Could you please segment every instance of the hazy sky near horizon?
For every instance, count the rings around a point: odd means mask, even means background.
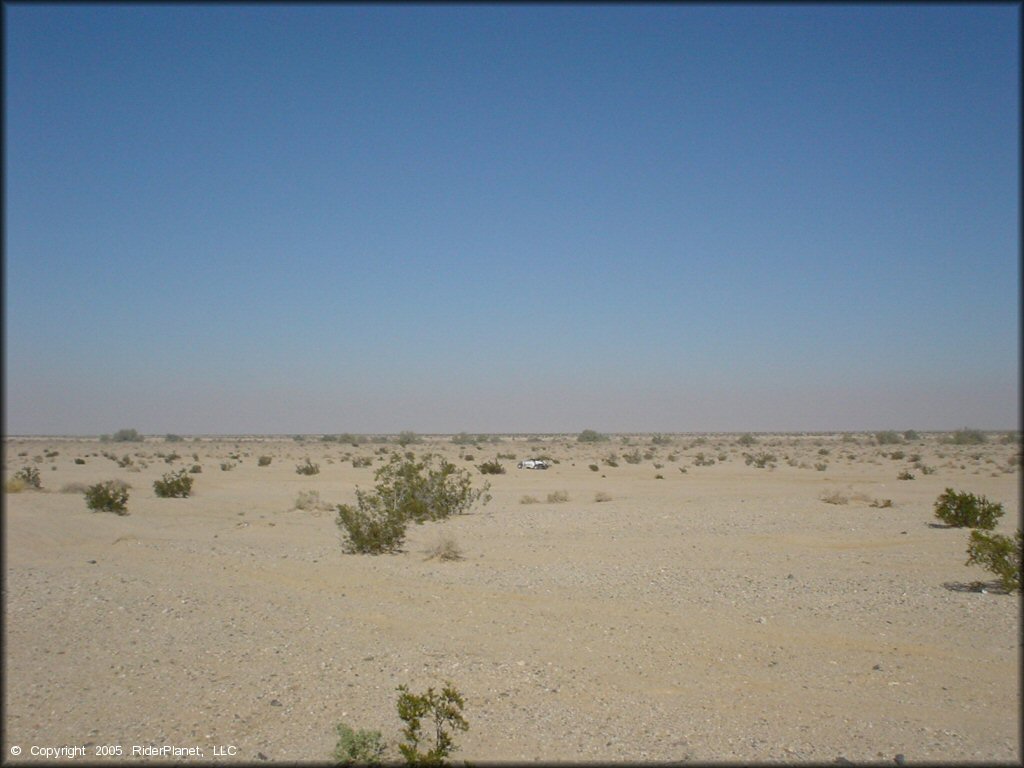
[[[435,5],[23,5],[5,4],[5,429],[7,434],[216,433],[692,431],[1017,428],[1019,422],[1020,232],[1020,7],[1016,5]]]

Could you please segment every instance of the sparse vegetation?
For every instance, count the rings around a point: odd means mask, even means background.
[[[296,473],[302,475],[306,475],[308,476],[318,474],[320,470],[319,464],[313,462],[308,458],[306,458],[304,463],[296,466]]]
[[[612,501],[612,497],[608,493],[600,491],[595,494],[594,501],[598,503]]]
[[[153,482],[154,493],[161,498],[184,498],[190,495],[193,483],[193,478],[189,477],[185,470],[183,469],[173,473],[165,473],[161,479]]]
[[[439,538],[427,551],[427,559],[437,559],[443,561],[454,561],[463,559],[462,549],[453,537],[448,534],[442,534]]]
[[[888,430],[875,433],[875,439],[877,444],[880,445],[899,444],[902,440],[900,435],[896,431]]]
[[[409,765],[426,765],[437,766],[446,764],[446,758],[457,749],[451,730],[467,731],[469,726],[462,713],[464,705],[463,697],[450,682],[445,685],[440,694],[435,693],[433,688],[429,688],[425,694],[419,695],[411,694],[405,685],[397,687],[400,694],[397,704],[399,718],[406,724],[402,731],[405,742],[399,745],[399,750]],[[432,740],[424,735],[422,722],[426,718],[431,724]],[[421,746],[429,746],[426,752],[420,752]]]
[[[485,462],[477,466],[477,468],[482,474],[506,474],[506,469],[497,459]]]
[[[596,464],[589,464],[588,468],[592,471],[595,472],[599,471],[599,466]]]
[[[24,483],[24,487],[29,489],[38,490],[42,489],[42,483],[39,471],[36,467],[26,466],[16,472],[13,476],[15,480],[20,480]]]
[[[956,445],[975,445],[987,443],[987,436],[982,430],[964,428],[954,432],[948,438],[943,441]]]
[[[954,527],[967,527],[991,530],[995,527],[997,521],[1004,513],[1002,504],[990,502],[983,496],[977,496],[971,493],[954,491],[948,487],[938,498],[935,503],[935,516],[947,525]]]
[[[897,478],[899,480],[915,480],[915,475],[908,470],[903,470],[898,473]]]
[[[85,490],[86,503],[88,508],[97,512],[110,512],[123,516],[128,514],[127,510],[128,492],[129,486],[124,482],[117,480],[110,480],[90,486]]]
[[[607,436],[590,429],[584,429],[577,437],[577,441],[583,443],[593,443],[605,441],[607,440]]]
[[[569,501],[569,496],[567,492],[563,491],[557,491],[547,494],[547,503],[563,503]]]
[[[979,564],[998,577],[1001,587],[1009,593],[1021,591],[1022,558],[1022,544],[1024,544],[1024,534],[1019,528],[1013,538],[1000,534],[994,534],[972,529],[967,550],[968,558],[965,565]]]
[[[373,458],[370,456],[358,456],[352,458],[351,463],[354,468],[364,468],[372,466],[373,462]]]
[[[742,446],[751,446],[757,443],[757,439],[753,435],[749,433],[745,433],[737,439],[737,443]]]
[[[134,429],[121,429],[114,433],[110,440],[114,442],[141,442],[145,439]]]
[[[386,746],[379,731],[363,730],[355,730],[343,723],[339,723],[336,728],[338,739],[334,752],[334,759],[337,765],[344,766],[381,766],[386,752]]]
[[[356,506],[339,505],[337,523],[347,535],[347,552],[377,554],[397,551],[404,541],[407,522],[423,523],[428,520],[442,520],[452,515],[465,513],[477,500],[486,503],[490,500],[488,483],[479,489],[472,488],[469,473],[444,460],[429,454],[417,462],[410,452],[402,456],[396,454],[375,473],[376,486],[373,493],[356,489]]]
[[[539,499],[533,496],[529,495],[523,495],[520,499],[520,504],[534,504],[539,503]]]
[[[272,462],[272,456],[263,455],[257,458],[257,466],[262,467],[269,466]]]

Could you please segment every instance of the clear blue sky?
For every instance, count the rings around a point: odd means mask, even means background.
[[[145,433],[458,432],[690,431],[1017,428],[1019,420],[1020,232],[1020,7],[1016,5],[539,6],[7,5],[5,13],[5,426],[8,434],[98,434],[129,426]]]

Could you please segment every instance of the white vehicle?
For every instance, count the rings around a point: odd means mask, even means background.
[[[545,470],[549,468],[548,462],[541,460],[528,459],[528,460],[521,461],[516,465],[520,469],[536,469]]]

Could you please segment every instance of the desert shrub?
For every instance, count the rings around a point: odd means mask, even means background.
[[[81,458],[75,458],[73,462],[77,465],[83,465],[86,463],[85,459]]]
[[[400,694],[397,703],[398,716],[405,724],[402,733],[406,743],[399,744],[399,750],[409,765],[446,765],[445,758],[457,748],[451,730],[467,731],[469,726],[462,714],[464,699],[449,681],[438,695],[431,687],[424,695],[411,694],[405,685],[397,687]],[[432,743],[425,753],[419,749],[430,744],[429,736],[426,740],[423,733],[423,719],[428,719],[431,726],[427,731],[433,735]]]
[[[470,473],[439,457],[429,454],[417,461],[410,452],[403,457],[393,453],[387,464],[380,467],[375,474],[376,485],[375,490],[388,507],[398,510],[404,519],[419,523],[429,520],[440,520],[456,514],[464,514],[478,500],[485,504],[491,499],[487,492],[490,486],[486,483],[479,489],[473,489]]]
[[[26,466],[17,471],[13,477],[24,482],[25,487],[37,490],[41,489],[42,485],[40,474],[38,469],[34,467]]]
[[[302,475],[314,475],[319,473],[320,469],[319,464],[314,463],[309,459],[307,458],[304,464],[300,464],[296,466],[296,473]]]
[[[699,452],[694,458],[693,464],[696,466],[711,466],[715,464],[715,459],[705,456],[704,452]]]
[[[494,460],[485,462],[477,466],[477,469],[483,474],[505,474],[507,469],[496,459]]]
[[[304,491],[299,493],[293,508],[306,511],[325,508],[320,499],[319,491],[314,490]]]
[[[905,458],[905,453],[901,450],[897,450],[889,453],[889,458],[896,460],[901,460]]]
[[[453,561],[463,559],[462,549],[453,537],[449,535],[442,535],[427,551],[427,559],[438,559],[442,561]]]
[[[356,731],[344,723],[339,723],[336,728],[338,737],[333,756],[337,765],[344,766],[362,765],[371,766],[379,766],[383,764],[383,760],[386,750],[382,735],[379,731],[361,730]]]
[[[198,474],[202,473],[202,466],[198,464],[193,464],[189,470],[189,473],[194,474]]]
[[[505,460],[514,461],[517,459],[517,454],[513,453],[497,453],[497,459],[501,460]]]
[[[901,442],[901,437],[897,432],[890,430],[877,432],[875,434],[875,441],[880,445],[897,444]]]
[[[667,445],[672,444],[673,440],[671,437],[665,436],[660,434],[656,434],[651,437],[651,443],[654,445]]]
[[[750,446],[755,444],[759,441],[750,433],[745,433],[738,438],[737,441],[738,444],[744,446]]]
[[[115,442],[139,442],[143,441],[143,437],[134,429],[121,429],[114,433],[111,439]]]
[[[816,471],[826,471],[828,467],[828,463],[817,463],[814,465]]]
[[[623,454],[623,460],[630,464],[639,464],[642,459],[641,452],[637,449]]]
[[[893,503],[891,499],[873,499],[869,505],[869,506],[877,508],[888,508],[893,506]]]
[[[336,523],[347,536],[345,548],[348,553],[379,554],[398,551],[404,541],[408,519],[403,517],[400,511],[386,505],[379,495],[356,490],[357,503],[355,507],[343,504],[337,506],[338,514]]]
[[[548,503],[563,503],[569,501],[569,496],[567,492],[563,491],[555,491],[547,495],[547,499]]]
[[[132,458],[126,453],[121,459],[115,459],[115,460],[119,467],[124,468],[131,466],[133,462]]]
[[[154,481],[153,485],[155,494],[161,498],[184,498],[190,495],[193,482],[193,478],[189,477],[184,469],[174,473],[167,473],[163,475],[162,479]]]
[[[122,516],[127,515],[128,485],[115,479],[90,486],[85,491],[85,495],[87,507],[94,511],[112,512]]]
[[[406,523],[445,519],[451,515],[465,513],[476,501],[489,502],[488,483],[479,489],[472,488],[470,475],[442,458],[437,464],[432,454],[418,461],[410,453],[403,456],[392,454],[391,459],[375,473],[376,486],[373,493],[356,490],[357,506],[339,505],[337,523],[348,536],[346,547],[348,552],[375,554],[397,551],[404,542]]]
[[[934,467],[928,466],[920,463],[919,468],[923,474],[928,475],[934,474],[936,470]]]
[[[762,451],[755,455],[747,453],[743,454],[746,465],[753,465],[759,468],[775,467],[776,455]]]
[[[596,464],[590,464],[589,467],[590,470],[595,472],[599,471],[599,466]]]
[[[991,530],[995,527],[997,521],[1004,513],[1002,504],[990,502],[984,497],[965,492],[956,492],[948,487],[938,498],[935,503],[935,516],[946,524],[953,527],[967,527]]]
[[[595,494],[594,501],[599,503],[604,502],[611,501],[612,497],[608,493],[600,491]]]
[[[269,466],[272,462],[272,457],[270,456],[263,455],[258,457],[257,466],[260,467]]]
[[[964,428],[956,431],[944,441],[957,445],[973,445],[982,444],[987,441],[987,436],[981,430]]]
[[[165,442],[180,442],[184,439],[180,436],[175,434],[167,434],[165,437]]]
[[[903,439],[908,442],[912,441],[916,441],[920,440],[920,436],[918,432],[912,429],[910,430],[906,430],[903,434]]]
[[[165,457],[165,462],[170,464],[182,457],[174,451]]]
[[[539,499],[533,496],[529,495],[523,495],[520,499],[520,504],[534,504],[539,503]]]
[[[601,442],[607,440],[608,437],[591,429],[586,429],[577,435],[577,442],[590,443]]]
[[[1024,544],[1024,534],[1019,528],[1013,538],[999,534],[991,534],[978,530],[972,530],[967,550],[968,558],[965,565],[979,564],[998,577],[1001,586],[1008,592],[1019,592],[1021,588],[1022,558],[1022,544]]]
[[[903,470],[898,473],[897,478],[899,480],[911,480],[915,479],[915,475],[908,470]]]
[[[232,471],[237,465],[231,462],[220,462],[220,469],[223,471]]]
[[[602,461],[608,466],[615,468],[619,466],[618,462],[618,458],[617,454],[612,453]]]
[[[410,444],[418,444],[423,442],[422,438],[412,431],[401,431],[397,437],[396,442],[403,447]]]
[[[820,448],[818,452],[819,455],[825,456],[830,455],[830,450],[827,448]]]
[[[364,456],[360,457],[356,457],[352,458],[351,463],[354,468],[363,468],[372,466],[373,462],[373,458],[369,456]]]

